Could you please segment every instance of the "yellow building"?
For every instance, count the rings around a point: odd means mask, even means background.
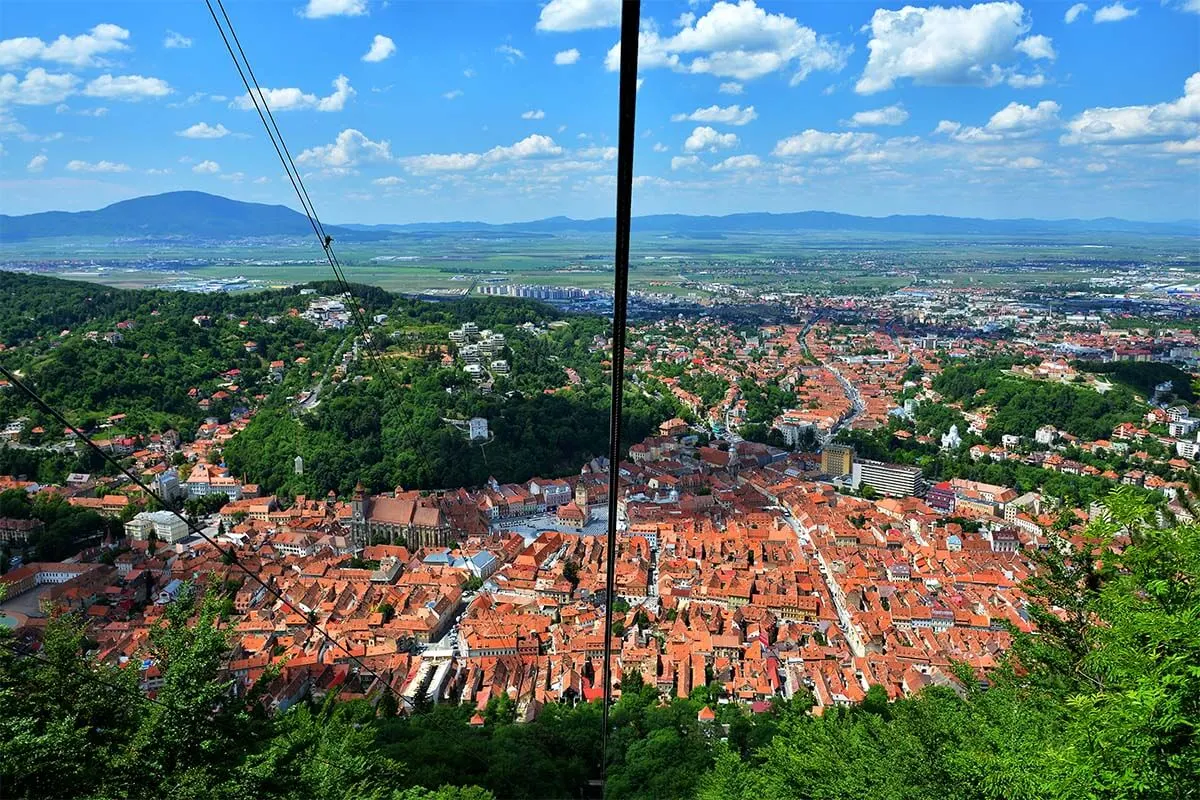
[[[840,476],[852,473],[854,451],[852,447],[834,444],[830,444],[823,448],[821,456],[821,465],[822,473],[831,476]]]

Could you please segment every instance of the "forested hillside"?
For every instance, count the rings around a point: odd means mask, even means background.
[[[1012,361],[999,360],[948,368],[934,380],[933,386],[947,401],[960,403],[967,409],[990,407],[995,410],[985,435],[990,442],[999,443],[1002,432],[1032,438],[1039,426],[1048,425],[1089,440],[1107,437],[1118,423],[1136,418],[1137,403],[1131,391],[1124,385],[1119,385],[1103,394],[1089,387],[1024,379],[1007,372]]]
[[[482,485],[490,476],[506,481],[576,472],[582,463],[607,451],[608,421],[607,321],[598,317],[564,315],[544,303],[506,298],[469,298],[437,304],[394,295],[376,287],[354,286],[355,296],[367,317],[388,316],[372,333],[381,355],[377,362],[353,325],[342,329],[319,327],[300,316],[312,300],[341,293],[333,282],[239,295],[126,290],[0,271],[0,338],[7,346],[2,359],[77,425],[108,436],[177,430],[187,440],[205,418],[225,422],[253,411],[252,422],[220,453],[235,475],[284,494],[348,492],[359,480],[374,490]],[[491,394],[482,394],[456,361],[447,363],[450,330],[467,322],[504,334],[509,373],[497,376]],[[669,396],[630,388],[626,404],[626,442],[638,441],[680,410]],[[0,391],[0,420],[28,418],[23,442],[44,445],[60,440],[63,431],[19,391]],[[13,473],[59,480],[80,461],[51,451],[4,449],[0,459]],[[469,443],[453,422],[486,417],[492,434],[485,445]],[[335,370],[357,339],[358,354],[343,374]],[[298,398],[320,385],[322,392],[316,405],[300,405]],[[297,454],[306,462],[302,476],[292,470]]]
[[[1092,523],[1088,549],[1043,555],[1042,571],[1026,585],[1039,634],[1017,636],[1012,658],[987,677],[961,670],[959,687],[933,687],[893,704],[875,687],[861,705],[810,716],[803,694],[759,714],[721,700],[719,684],[697,689],[691,698],[663,699],[655,688],[630,678],[613,710],[606,796],[613,798],[900,800],[1051,800],[1109,798],[1186,800],[1200,795],[1200,526],[1158,529],[1134,496],[1123,490],[1110,497],[1111,521]],[[597,703],[546,706],[535,722],[518,724],[507,697],[492,698],[480,727],[468,723],[474,709],[421,703],[404,715],[389,697],[341,703],[335,694],[273,716],[263,714],[254,694],[233,700],[221,676],[228,640],[220,618],[231,584],[213,579],[202,603],[187,592],[169,607],[149,653],[163,670],[163,685],[151,702],[135,686],[136,672],[94,663],[70,618],[51,621],[36,659],[0,629],[0,783],[11,798],[387,798],[391,800],[484,800],[491,797],[545,798],[590,796],[589,781],[600,776],[600,709]],[[716,710],[713,722],[697,718],[705,705]]]

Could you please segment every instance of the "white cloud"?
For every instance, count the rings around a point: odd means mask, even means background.
[[[304,150],[296,159],[297,163],[306,166],[319,167],[333,174],[345,174],[362,162],[387,162],[393,160],[388,140],[373,141],[360,131],[355,129],[345,129],[339,133],[333,143]]]
[[[402,158],[401,161],[410,172],[419,173],[464,171],[497,163],[558,156],[564,151],[551,137],[539,134],[533,134],[509,146],[496,146],[483,153],[426,154]]]
[[[447,100],[453,100],[463,95],[463,91],[459,89],[456,89],[443,93],[443,98]]]
[[[566,50],[557,52],[554,57],[554,63],[557,65],[572,65],[578,62],[580,58],[580,52],[577,48],[573,48]]]
[[[84,90],[84,95],[127,101],[139,101],[146,98],[158,98],[170,94],[172,90],[167,82],[159,78],[130,75],[113,76],[106,73],[89,82]]]
[[[723,94],[735,95],[739,95],[743,93],[744,89],[741,83],[734,81],[730,81],[728,82],[722,82],[719,86],[718,91]]]
[[[192,47],[192,40],[179,33],[168,29],[163,44],[164,47],[170,49],[185,49]]]
[[[115,24],[103,23],[93,27],[88,33],[72,37],[61,35],[48,45],[37,37],[21,37],[0,41],[0,66],[11,66],[34,60],[48,61],[81,67],[101,65],[106,62],[96,57],[104,53],[127,50],[125,42],[130,36],[129,31]]]
[[[1034,107],[1012,102],[991,116],[983,127],[965,126],[953,121],[942,120],[935,129],[934,134],[943,134],[956,141],[971,144],[983,144],[997,142],[1006,139],[1022,138],[1058,126],[1060,105],[1053,101],[1042,101]]]
[[[547,156],[554,156],[562,154],[562,148],[555,143],[551,137],[543,135],[534,134],[508,147],[495,147],[484,154],[486,160],[495,161],[517,160]]]
[[[379,178],[372,180],[372,184],[379,186],[394,186],[404,184],[405,180],[398,176],[387,176],[385,177]]]
[[[1200,136],[1186,141],[1172,141],[1164,143],[1164,149],[1166,152],[1180,154],[1195,154],[1200,153]]]
[[[0,106],[9,104],[26,105],[46,105],[59,103],[74,92],[78,79],[74,75],[49,73],[44,69],[39,67],[27,71],[24,77],[20,79],[10,72],[0,76]]]
[[[449,154],[429,154],[407,157],[401,160],[409,171],[418,173],[463,171],[473,169],[479,166],[483,163],[482,155],[477,153],[453,153]]]
[[[591,146],[577,151],[579,156],[586,159],[600,159],[604,161],[612,161],[616,159],[618,152],[618,148],[614,146]]]
[[[691,153],[706,151],[715,152],[721,149],[726,149],[736,146],[740,140],[734,133],[721,134],[708,125],[695,128],[684,144],[684,151]]]
[[[301,15],[311,19],[324,18],[334,16],[360,16],[367,13],[367,0],[310,0]]]
[[[540,109],[535,110],[530,110],[522,113],[521,118],[525,120],[542,120],[545,116],[545,112]]]
[[[612,27],[619,24],[621,12],[620,0],[551,0],[541,10],[535,29],[547,32],[569,32],[588,29]]]
[[[129,171],[129,166],[123,163],[117,163],[104,160],[98,162],[92,163],[80,160],[70,160],[65,167],[70,171],[104,173],[117,173]]]
[[[1055,101],[1041,101],[1035,107],[1012,102],[991,117],[985,127],[989,131],[1008,134],[1022,134],[1058,126],[1058,116],[1061,106]]]
[[[1115,2],[1097,9],[1093,17],[1093,23],[1119,22],[1137,15],[1139,9],[1126,7],[1122,2]]]
[[[507,43],[496,47],[496,52],[505,55],[508,63],[514,63],[518,60],[526,58],[523,51]]]
[[[717,105],[713,105],[706,108],[697,109],[689,114],[677,114],[672,116],[672,122],[693,121],[740,126],[745,125],[757,118],[757,113],[752,105],[743,109],[738,105],[733,105],[723,108]]]
[[[652,148],[654,152],[661,153],[669,152],[670,148],[666,145],[662,143],[655,143]]]
[[[1087,109],[1067,123],[1067,133],[1059,140],[1063,144],[1123,144],[1156,142],[1165,140],[1190,138],[1200,133],[1200,71],[1186,79],[1183,97],[1168,103],[1119,107],[1098,107]]]
[[[1024,156],[1011,160],[1006,164],[1009,168],[1018,169],[1035,169],[1044,166],[1044,162],[1035,157],[1029,156]]]
[[[261,176],[254,179],[253,184],[265,184],[270,182],[270,178],[265,176]]]
[[[226,100],[225,96],[216,95],[212,95],[202,92],[194,92],[185,99],[181,101],[174,102],[166,104],[168,108],[180,108],[193,105],[207,98],[218,102]]]
[[[1002,65],[1017,59],[1019,39],[1029,32],[1030,24],[1021,3],[1010,1],[1004,2],[986,2],[967,7],[944,7],[918,8],[907,6],[898,11],[876,9],[869,25],[872,37],[868,45],[870,53],[865,69],[855,87],[859,94],[868,94],[891,89],[899,79],[907,78],[918,84],[935,85],[972,85],[993,86],[1003,81],[1009,69]],[[1025,47],[1043,50],[1050,46],[1050,39],[1044,37]]]
[[[157,176],[174,174],[170,168],[149,168],[144,171],[148,175]]]
[[[1040,34],[1021,39],[1015,46],[1016,50],[1035,60],[1045,59],[1053,61],[1056,57],[1051,38]]]
[[[756,155],[750,154],[740,155],[730,157],[712,167],[713,171],[723,171],[753,169],[759,167],[762,163],[760,158]]]
[[[220,172],[220,167],[217,162],[209,160],[205,160],[192,167],[192,172],[199,174],[214,174]]]
[[[653,25],[644,23],[639,36],[639,68],[665,68],[696,74],[708,74],[745,81],[783,70],[792,70],[791,84],[797,83],[816,70],[841,70],[851,49],[817,34],[785,14],[770,14],[757,6],[753,0],[741,0],[736,4],[720,0],[703,16],[693,21],[686,17],[679,20],[688,23],[672,36],[662,38]],[[606,57],[606,69],[617,72],[620,61],[620,43],[611,48]]]
[[[1007,82],[1011,87],[1019,89],[1028,88],[1039,88],[1046,84],[1046,80],[1043,74],[1037,73],[1028,75],[1019,73],[1012,73],[1007,77]]]
[[[877,126],[894,126],[902,124],[909,119],[909,114],[900,103],[882,108],[857,112],[851,117],[849,124],[854,127]]]
[[[773,151],[773,155],[786,158],[797,157],[827,156],[855,151],[873,144],[878,139],[874,134],[849,132],[835,133],[808,129],[803,132],[778,141]]]
[[[41,39],[33,37],[18,37],[0,41],[0,66],[14,66],[40,57],[45,49],[45,44]]]
[[[356,94],[347,77],[339,74],[332,83],[334,90],[330,95],[320,98],[313,94],[305,93],[295,87],[275,89],[263,88],[261,96],[273,111],[314,110],[325,112],[335,112],[343,110],[348,100]],[[246,93],[232,100],[231,107],[243,110],[253,110],[255,106],[250,94]]]
[[[26,167],[27,171],[32,172],[41,172],[48,161],[48,157],[43,154],[37,154],[28,163]]]
[[[245,179],[245,174],[241,171],[237,172],[219,175],[220,179],[226,181],[236,183],[240,183]]]
[[[683,169],[690,169],[702,165],[698,156],[692,155],[690,156],[677,156],[672,158],[670,164],[671,170],[676,171]]]
[[[1065,23],[1071,24],[1079,18],[1079,16],[1088,10],[1088,4],[1080,2],[1073,5],[1065,12],[1064,19]]]
[[[1105,163],[1093,162],[1087,164],[1085,168],[1088,173],[1102,173],[1107,171],[1108,167]]]
[[[382,62],[393,54],[396,49],[394,42],[391,38],[381,35],[375,35],[367,53],[362,56],[362,61],[372,63]]]
[[[468,79],[473,78],[476,74],[475,69],[467,68],[462,71],[463,76]]]
[[[219,122],[216,126],[212,126],[204,122],[199,122],[181,131],[177,131],[176,135],[187,138],[198,139],[213,139],[222,138],[230,134],[230,131]]]

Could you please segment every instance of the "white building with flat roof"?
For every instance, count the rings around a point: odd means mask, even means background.
[[[139,541],[147,541],[152,532],[158,541],[168,544],[173,544],[188,537],[190,531],[185,521],[171,511],[138,512],[130,521],[125,524],[125,532],[131,539]]]
[[[917,467],[891,464],[875,461],[864,460],[853,463],[853,486],[857,489],[865,484],[869,485],[881,494],[892,496],[911,496],[921,494],[924,488],[921,469]]]

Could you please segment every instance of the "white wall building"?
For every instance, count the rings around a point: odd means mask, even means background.
[[[147,541],[152,532],[157,540],[166,544],[173,544],[186,538],[190,532],[187,524],[171,511],[159,511],[138,513],[135,517],[125,524],[125,534],[136,541]]]

